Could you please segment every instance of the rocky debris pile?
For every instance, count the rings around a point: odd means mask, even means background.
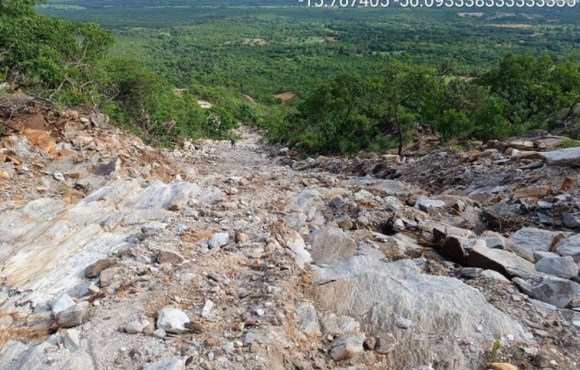
[[[434,195],[446,195],[463,197],[482,206],[485,228],[500,232],[513,232],[524,226],[533,226],[551,229],[580,230],[580,193],[578,185],[580,179],[577,169],[580,163],[580,147],[558,149],[570,140],[566,138],[545,135],[537,138],[516,139],[506,142],[494,142],[478,145],[466,152],[451,148],[443,148],[419,157],[401,157],[391,154],[368,154],[346,159],[322,157],[297,161],[290,151],[282,150],[284,156],[282,163],[290,165],[297,170],[319,170],[333,173],[396,180],[415,185]]]
[[[411,181],[409,168],[421,168],[429,159],[396,162],[397,179],[335,174],[328,164],[350,161],[326,158],[296,163],[289,169],[287,159],[274,160],[255,134],[247,131],[235,149],[224,142],[181,143],[181,148],[172,151],[153,149],[102,121],[96,128],[87,112],[70,110],[64,116],[43,103],[25,100],[25,108],[14,113],[11,122],[25,128],[30,114],[39,114],[52,124],[45,132],[55,143],[54,155],[33,145],[22,130],[3,137],[1,153],[21,161],[3,160],[12,177],[0,180],[4,199],[0,205],[0,369],[264,369],[450,369],[481,368],[492,361],[498,369],[576,369],[580,363],[578,267],[578,235],[576,228],[553,225],[549,228],[515,225],[508,228],[489,227],[489,206],[466,191],[475,175],[465,171],[465,177],[434,191],[425,181]],[[577,181],[537,199],[536,205],[562,195],[560,204],[574,214],[571,203],[577,195]],[[555,178],[538,180],[537,186],[553,186],[563,178],[574,178],[570,167],[549,167],[543,168]],[[513,197],[513,179],[496,195],[504,198],[495,204],[522,207],[524,203]],[[500,157],[486,156],[460,164],[464,168],[489,166]],[[82,131],[84,145],[73,144],[72,130]],[[70,157],[59,155],[65,147],[74,152]],[[76,179],[67,175],[73,170],[82,174]]]

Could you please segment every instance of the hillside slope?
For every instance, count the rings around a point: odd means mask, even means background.
[[[579,240],[578,148],[539,154],[533,142],[502,143],[509,151],[486,148],[460,155],[447,148],[410,161],[393,156],[349,160],[324,158],[299,162],[288,149],[276,150],[261,144],[257,135],[246,130],[234,149],[229,142],[204,141],[169,151],[148,147],[135,137],[109,125],[106,115],[83,109],[61,112],[44,102],[23,96],[1,96],[2,122],[12,128],[0,140],[0,348],[0,369],[481,369],[488,361],[510,362],[524,369],[573,369],[578,367],[580,287],[578,280]],[[563,217],[547,227],[537,220],[543,209],[559,210],[551,216]],[[495,228],[493,222],[515,220],[516,211],[528,222],[511,228]],[[489,176],[499,167],[511,177]],[[499,351],[492,355],[492,341],[501,340]],[[453,172],[454,181],[438,181]]]

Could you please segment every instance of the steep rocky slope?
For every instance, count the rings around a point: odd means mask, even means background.
[[[0,101],[3,122],[14,129],[0,140],[0,369],[482,369],[492,361],[499,370],[511,363],[522,369],[576,369],[580,360],[580,311],[578,208],[578,174],[572,151],[537,154],[540,147],[521,148],[520,143],[495,143],[499,146],[460,154],[446,148],[411,161],[392,156],[370,158],[297,160],[288,149],[277,150],[261,145],[258,136],[246,130],[236,149],[223,142],[183,143],[178,150],[152,149],[133,136],[109,125],[105,116],[85,109],[60,111],[43,102],[25,97],[3,96]],[[491,346],[495,340],[502,344],[495,352]],[[554,153],[571,159],[556,161]]]

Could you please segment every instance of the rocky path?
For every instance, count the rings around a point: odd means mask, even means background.
[[[491,362],[494,369],[540,369],[575,369],[579,363],[578,314],[578,236],[573,230],[551,231],[526,227],[510,237],[481,229],[479,218],[485,206],[466,195],[428,193],[423,184],[324,170],[325,159],[298,161],[273,155],[272,149],[259,144],[259,136],[246,130],[234,149],[226,142],[184,143],[182,150],[158,151],[83,112],[69,112],[55,118],[53,125],[63,122],[59,137],[41,130],[5,137],[0,145],[3,200],[0,204],[0,312],[0,369],[481,369]],[[492,352],[494,340],[502,344]],[[562,170],[568,178],[574,170]],[[573,205],[565,209],[574,215]]]

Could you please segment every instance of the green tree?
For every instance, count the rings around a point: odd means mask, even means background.
[[[382,97],[385,102],[384,110],[386,118],[383,122],[394,125],[398,139],[398,153],[402,156],[404,142],[415,122],[433,123],[437,116],[437,102],[441,94],[441,80],[437,78],[436,73],[433,69],[425,68],[397,62],[391,62],[383,76]]]

